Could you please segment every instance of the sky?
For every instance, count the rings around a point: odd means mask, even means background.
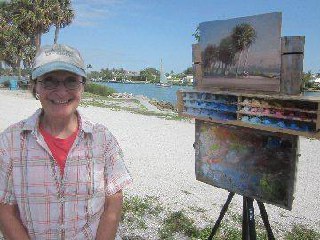
[[[304,71],[320,72],[320,5],[319,0],[72,0],[72,6],[75,11],[75,18],[73,23],[60,31],[59,43],[67,44],[76,48],[81,52],[86,64],[91,64],[94,71],[103,68],[122,68],[132,71],[139,71],[148,67],[160,68],[160,60],[162,59],[164,72],[173,71],[177,73],[181,72],[192,66],[192,44],[197,42],[192,35],[200,22],[219,20],[255,15],[272,12],[282,12],[282,27],[281,36],[305,36]],[[54,37],[54,28],[42,36],[42,44],[52,44]]]

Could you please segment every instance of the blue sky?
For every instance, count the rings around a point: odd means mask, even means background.
[[[319,0],[215,0],[92,0],[73,0],[72,4],[76,15],[74,22],[69,26],[61,30],[59,42],[73,46],[79,49],[87,64],[92,64],[94,71],[103,68],[122,67],[128,70],[138,71],[148,67],[159,68],[161,57],[163,61],[163,67],[166,72],[181,72],[192,65],[191,53],[191,45],[196,42],[192,35],[198,24],[205,21],[220,20],[272,12],[282,12],[282,36],[306,36],[304,64],[304,71],[320,72],[320,5]],[[53,39],[53,29],[43,36],[42,44],[53,44]]]

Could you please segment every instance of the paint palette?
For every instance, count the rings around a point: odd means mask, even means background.
[[[236,126],[219,124],[196,120],[196,135],[195,144],[196,166],[195,170],[197,180],[201,181],[220,188],[279,206],[286,209],[291,209],[292,207],[295,177],[296,173],[296,164],[298,157],[298,137],[291,135],[279,133],[272,133],[260,130],[252,131],[252,129]]]
[[[178,110],[181,115],[207,121],[219,123],[235,125],[263,130],[273,132],[281,132],[301,136],[311,137],[320,139],[320,98],[314,97],[291,96],[277,95],[270,95],[233,93],[227,91],[205,92],[194,90],[188,91],[178,91]]]

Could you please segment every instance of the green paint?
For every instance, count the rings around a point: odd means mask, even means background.
[[[268,175],[264,175],[261,179],[260,181],[260,185],[264,195],[270,200],[278,200],[278,201],[284,198],[286,194],[286,189],[283,181],[279,180],[280,179],[274,180],[272,180]]]
[[[212,144],[214,145],[211,145],[210,150],[215,151],[219,149],[220,147],[220,146],[216,144]]]
[[[234,150],[240,153],[241,155],[241,153],[245,153],[247,150],[246,146],[245,146],[238,142],[234,143],[230,144],[230,145],[229,149],[232,150]]]

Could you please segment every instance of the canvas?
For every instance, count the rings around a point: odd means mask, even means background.
[[[196,140],[195,144],[196,154],[196,161],[195,168],[197,181],[198,180],[217,187],[265,202],[273,204],[290,210],[292,206],[294,186],[294,182],[296,173],[296,164],[298,153],[298,137],[279,133],[273,133],[264,131],[241,127],[210,123],[204,121],[196,120]]]
[[[222,89],[261,90],[261,91],[280,92],[281,50],[281,13],[277,12],[275,13],[270,13],[253,16],[225,20],[221,20],[205,22],[199,24],[200,40],[199,42],[201,55],[201,68],[202,74],[201,87],[216,87]]]

